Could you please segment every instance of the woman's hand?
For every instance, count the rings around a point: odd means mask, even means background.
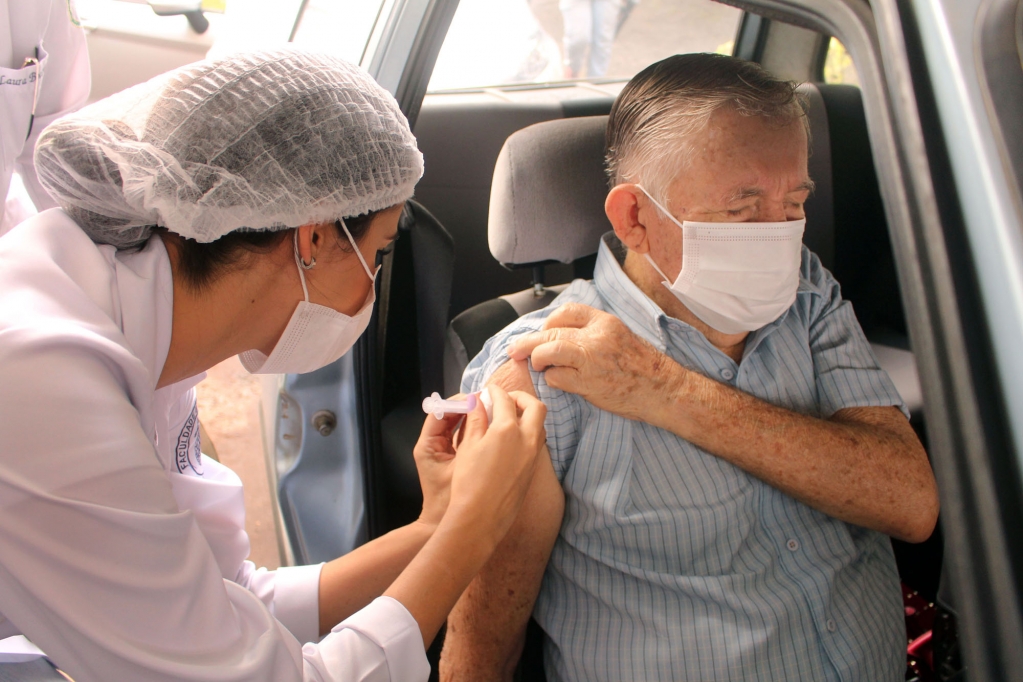
[[[424,505],[424,518],[434,519],[440,509],[445,480],[450,482],[450,501],[441,521],[424,546],[384,594],[401,602],[419,624],[425,646],[429,645],[467,585],[490,557],[517,517],[524,498],[532,482],[538,452],[545,441],[544,421],[547,408],[532,396],[519,392],[508,393],[492,383],[488,388],[493,402],[493,419],[488,428],[486,410],[481,404],[468,416],[461,430],[463,437],[455,455],[451,440],[458,417],[443,423],[429,416],[416,450],[427,501]]]
[[[451,414],[439,420],[431,414],[426,417],[419,439],[413,451],[423,493],[423,508],[419,521],[435,527],[443,517],[448,505],[455,453],[454,436],[463,415]],[[461,396],[454,396],[455,400]]]
[[[482,539],[492,541],[491,550],[499,543],[515,519],[533,477],[537,453],[546,440],[544,425],[546,407],[536,398],[519,391],[508,393],[492,383],[488,389],[493,402],[493,419],[488,428],[486,412],[481,403],[466,419],[452,472],[449,509],[444,519],[463,528],[470,525],[477,535],[483,530]]]

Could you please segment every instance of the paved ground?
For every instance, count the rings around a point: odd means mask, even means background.
[[[278,567],[280,562],[275,535],[269,490],[260,434],[258,409],[260,386],[258,378],[245,371],[235,356],[208,370],[208,376],[197,388],[200,419],[216,448],[221,462],[235,471],[243,481],[246,506],[246,529],[249,534],[252,548],[250,558],[258,565],[272,569]]]

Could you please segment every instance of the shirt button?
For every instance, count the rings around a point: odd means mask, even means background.
[[[735,376],[734,371],[729,368],[725,368],[720,372],[721,376],[726,380],[731,381]]]
[[[826,623],[827,630],[830,632],[835,632],[837,628],[837,622],[833,619],[828,619]]]
[[[793,539],[789,539],[786,544],[787,548],[791,551],[795,551],[799,549],[799,544],[797,540]]]

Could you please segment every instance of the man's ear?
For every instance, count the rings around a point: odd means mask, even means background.
[[[649,251],[649,244],[646,226],[641,222],[640,211],[645,198],[635,184],[620,184],[611,189],[605,201],[605,211],[617,237],[630,250],[643,255]]]

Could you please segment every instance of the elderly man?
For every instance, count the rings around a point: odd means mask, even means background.
[[[776,80],[757,65],[718,55],[683,55],[656,63],[632,79],[615,102],[608,123],[608,170],[613,183],[604,207],[615,232],[602,238],[593,282],[575,281],[550,307],[519,320],[492,338],[466,371],[462,388],[475,391],[490,382],[534,391],[549,407],[546,426],[552,466],[537,470],[525,509],[505,542],[451,613],[441,675],[447,679],[509,679],[531,610],[546,633],[546,671],[552,680],[903,680],[905,637],[899,580],[888,536],[920,542],[932,533],[938,510],[936,487],[925,452],[906,419],[900,397],[875,358],[835,279],[801,243],[805,202],[813,186],[807,172],[806,118],[791,84]]]

